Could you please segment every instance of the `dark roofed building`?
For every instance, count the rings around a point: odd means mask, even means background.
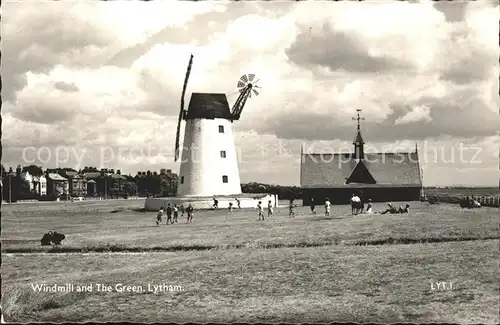
[[[358,129],[356,137],[353,142],[354,148],[354,153],[327,154],[301,153],[301,173],[300,178],[304,205],[310,204],[312,197],[316,203],[324,202],[326,196],[335,204],[348,204],[353,193],[361,195],[365,201],[370,198],[373,202],[409,201],[419,201],[422,185],[419,162],[418,152],[402,153],[364,153],[364,142],[361,134],[358,114]]]
[[[56,173],[52,173],[46,172],[47,176],[46,175],[47,183],[47,195],[53,195],[59,197],[64,195],[65,196],[69,194],[69,191],[68,180],[62,176]]]
[[[186,119],[193,119],[198,118],[211,119],[220,118],[232,120],[232,116],[230,112],[230,108],[225,94],[221,93],[192,93],[186,116]]]
[[[66,171],[62,174],[68,179],[69,183],[69,191],[71,196],[74,197],[85,197],[87,194],[87,180],[76,172],[77,171]]]

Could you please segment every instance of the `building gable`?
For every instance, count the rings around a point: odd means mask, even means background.
[[[67,181],[67,179],[60,175],[55,173],[48,173],[47,178],[53,181]]]
[[[363,160],[359,160],[357,164],[352,171],[345,183],[348,184],[352,183],[367,184],[376,184],[377,182],[372,175],[363,162]]]

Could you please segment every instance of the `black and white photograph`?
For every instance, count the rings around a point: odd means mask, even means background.
[[[499,324],[500,166],[500,22],[500,4],[493,0],[463,1],[76,1],[9,0],[1,4],[1,317],[2,323],[62,322],[199,323],[422,323]]]

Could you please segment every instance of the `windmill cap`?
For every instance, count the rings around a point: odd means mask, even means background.
[[[192,93],[187,112],[186,119],[202,118],[209,119],[218,118],[231,119],[230,108],[227,99],[226,95],[223,93]]]

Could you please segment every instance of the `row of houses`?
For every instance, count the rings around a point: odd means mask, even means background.
[[[144,195],[159,195],[168,196],[175,195],[179,177],[169,169],[161,169],[159,173],[149,171],[145,172],[139,171],[136,176],[122,175],[120,170],[104,169],[99,170],[94,167],[86,167],[82,170],[78,171],[68,168],[48,169],[43,171],[41,167],[33,165],[23,167],[19,165],[15,171],[11,167],[7,173],[2,164],[2,172],[0,178],[0,182],[2,189],[2,196],[3,200],[29,199],[48,196],[52,198],[57,197],[63,198],[76,197],[102,197],[113,198]]]
[[[41,175],[32,175],[28,170],[22,171],[19,165],[15,174],[11,173],[5,176],[12,178],[12,177],[18,177],[27,183],[31,192],[39,196],[74,197],[103,196],[117,196],[122,194],[127,177],[122,176],[119,169],[115,174],[114,170],[109,170],[104,169],[96,172],[88,172],[80,174],[75,171],[48,170]]]

